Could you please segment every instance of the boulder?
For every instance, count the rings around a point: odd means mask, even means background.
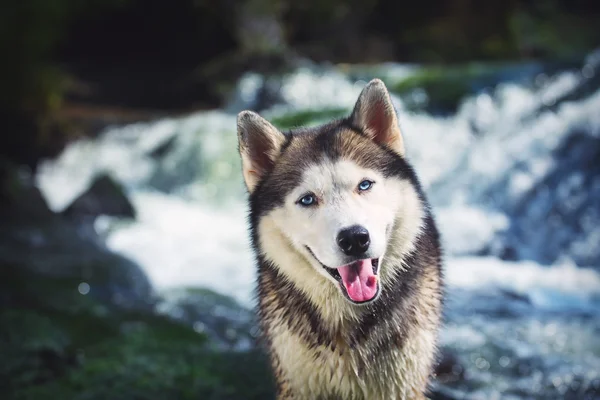
[[[168,290],[162,293],[162,299],[157,308],[161,311],[194,328],[197,332],[205,334],[210,338],[214,347],[223,350],[233,350],[238,351],[242,350],[255,349],[258,344],[258,336],[259,328],[253,312],[240,304],[232,298],[215,292],[207,288],[177,288]]]
[[[17,219],[22,220],[27,220],[46,221],[50,219],[56,218],[56,216],[49,208],[41,192],[35,185],[30,171],[28,167],[17,165],[5,159],[0,158],[0,219],[7,222]]]
[[[464,368],[457,356],[447,348],[442,348],[437,365],[435,367],[435,375],[438,382],[445,384],[458,381],[464,379]]]
[[[96,177],[88,189],[76,199],[63,211],[63,215],[74,219],[90,217],[96,217],[100,215],[135,218],[135,209],[127,197],[123,187],[108,175],[104,174]]]

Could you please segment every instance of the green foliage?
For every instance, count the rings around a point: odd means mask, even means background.
[[[509,36],[514,42],[515,47],[520,54],[535,53],[565,59],[577,57],[598,45],[598,30],[597,25],[600,20],[591,16],[576,15],[565,12],[556,1],[541,1],[533,10],[522,7],[517,8],[508,18],[507,23],[510,34]]]
[[[65,83],[64,76],[52,61],[53,51],[59,43],[70,20],[81,13],[101,9],[105,7],[124,4],[124,0],[118,0],[82,2],[67,0],[30,0],[26,1],[8,0],[3,6],[0,15],[0,48],[3,52],[3,62],[0,67],[0,75],[9,79],[3,79],[6,86],[0,92],[0,105],[39,111],[53,111],[59,106]]]
[[[65,93],[69,86],[68,76],[56,61],[55,50],[62,40],[70,21],[83,14],[125,4],[129,0],[93,0],[84,2],[73,0],[4,0],[0,9],[0,51],[2,55],[0,66],[0,119],[5,129],[0,138],[0,152],[20,162],[26,162],[34,166],[39,158],[57,151],[71,137],[71,133],[56,116],[56,112],[61,108]],[[14,138],[7,138],[11,134]]]

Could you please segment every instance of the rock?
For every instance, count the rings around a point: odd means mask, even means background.
[[[415,111],[424,111],[430,114],[448,115],[456,113],[461,102],[469,96],[492,90],[502,83],[528,81],[534,80],[535,76],[551,67],[540,63],[519,62],[499,64],[489,63],[468,63],[460,65],[446,66],[433,65],[421,67],[417,72],[399,81],[393,81],[388,82],[391,91],[400,96],[408,109]],[[477,133],[477,126],[473,125],[473,130]]]
[[[531,300],[527,295],[515,292],[515,291],[508,289],[501,289],[503,288],[499,289],[500,293],[510,301],[512,301],[523,304],[527,305],[531,305]]]
[[[432,388],[427,398],[430,400],[458,400],[462,398],[463,397],[459,395],[455,395],[448,393],[443,389],[441,388],[435,387],[433,388]]]
[[[27,167],[22,166],[20,167],[6,160],[0,158],[0,218],[4,221],[14,221],[15,219],[26,220],[46,220],[57,217],[49,208],[39,189],[35,185],[31,173]]]
[[[148,155],[154,159],[160,159],[164,157],[170,152],[172,151],[176,141],[176,135],[173,135],[173,136],[163,142],[150,152]]]
[[[454,391],[449,390],[440,386],[434,385],[431,389],[429,394],[427,398],[430,400],[458,400],[463,398],[463,394],[462,396],[461,393],[454,393]]]
[[[453,386],[462,383],[465,377],[465,368],[452,350],[444,346],[440,352],[438,362],[434,369],[434,378],[431,384],[428,399],[433,400],[456,400],[463,397],[462,393],[451,387]]]
[[[94,217],[101,215],[135,218],[135,211],[133,206],[127,197],[122,186],[116,182],[108,175],[99,175],[93,182],[88,189],[63,211],[63,214],[69,218]]]
[[[441,352],[440,358],[435,368],[435,375],[437,381],[444,384],[459,381],[464,378],[465,368],[460,362],[457,356],[448,349],[444,347]]]
[[[499,237],[505,248],[519,249],[515,254],[511,254],[509,258],[532,259],[544,264],[551,264],[558,261],[566,254],[577,265],[585,265],[594,266],[600,264],[600,247],[596,245],[600,234],[600,163],[600,138],[597,131],[592,126],[588,130],[575,129],[552,153],[553,162],[545,177],[529,190],[524,193],[515,201],[504,206],[511,220],[511,228]],[[520,172],[517,166],[515,171],[505,176],[511,177]],[[502,181],[498,187],[506,187],[508,181]]]
[[[256,347],[258,330],[253,312],[237,303],[234,299],[205,288],[184,288],[169,290],[163,294],[163,301],[159,304],[158,309],[193,327],[196,331],[204,333],[211,339],[213,344],[221,349],[247,349]]]
[[[77,283],[73,290],[79,290],[107,304],[117,307],[131,309],[151,309],[155,302],[154,290],[148,279],[137,264],[105,248],[99,241],[80,234],[77,227],[58,218],[41,224],[26,223],[10,224],[0,226],[0,265],[7,264],[46,278],[75,279]]]
[[[78,282],[74,289],[83,284],[82,290],[106,304],[118,307],[132,309],[151,309],[155,303],[154,291],[148,279],[139,266],[127,259],[110,251],[94,232],[82,233],[82,224],[75,224],[54,213],[49,209],[40,192],[34,185],[30,176],[16,168],[3,166],[4,176],[8,178],[3,181],[2,192],[6,194],[2,199],[0,206],[0,265],[7,264],[40,277],[74,279]]]
[[[71,278],[50,278],[0,263],[0,331],[1,377],[0,390],[5,398],[41,400],[49,398],[82,400],[111,399],[121,400],[136,398],[152,400],[176,398],[181,399],[266,399],[275,397],[266,356],[258,351],[242,352],[213,352],[206,336],[171,318],[148,311],[130,311],[109,307],[90,296],[81,294],[76,289],[79,280]]]

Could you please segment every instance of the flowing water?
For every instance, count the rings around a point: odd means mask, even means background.
[[[408,101],[427,104],[429,93],[417,89],[408,96],[392,96],[398,108],[409,159],[415,166],[432,203],[445,242],[448,295],[441,346],[456,358],[438,382],[438,392],[453,398],[480,399],[587,399],[600,398],[600,86],[600,52],[590,54],[578,67],[547,73],[541,65],[507,69],[492,87],[478,91],[462,100],[456,112],[441,114],[407,107]],[[106,171],[125,186],[138,214],[134,222],[98,217],[95,227],[106,239],[109,247],[139,263],[159,290],[200,285],[231,296],[247,306],[252,306],[255,275],[246,226],[246,196],[240,172],[234,114],[243,108],[263,106],[262,115],[283,123],[302,120],[315,124],[349,111],[368,78],[382,77],[390,86],[419,71],[419,66],[387,64],[371,68],[305,67],[281,78],[249,74],[241,80],[228,108],[189,116],[109,128],[100,137],[71,144],[58,159],[44,163],[36,179],[53,210],[61,210],[86,188],[96,174]]]

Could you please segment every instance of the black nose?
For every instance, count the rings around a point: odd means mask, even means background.
[[[355,225],[348,228],[346,228],[340,231],[337,237],[337,242],[342,251],[347,255],[354,256],[358,256],[363,254],[368,250],[370,243],[370,238],[369,233],[363,226]]]

